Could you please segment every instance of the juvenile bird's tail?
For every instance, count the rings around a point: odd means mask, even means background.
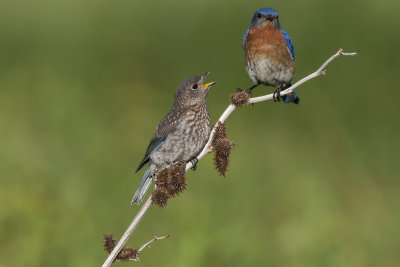
[[[144,174],[144,175],[138,186],[134,195],[132,199],[131,204],[133,204],[135,203],[139,205],[142,201],[146,193],[152,182],[152,176],[150,173],[150,167],[149,167]]]
[[[298,96],[294,90],[293,91],[293,92],[289,94],[285,95],[282,96],[283,101],[288,104],[292,102],[296,104],[300,104],[300,100]]]

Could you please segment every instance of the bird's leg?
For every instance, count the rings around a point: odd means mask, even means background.
[[[198,161],[197,157],[195,157],[190,160],[188,161],[192,163],[192,165],[191,169],[193,169],[195,171],[197,167],[197,164],[199,160]]]
[[[278,102],[276,101],[280,102],[281,100],[281,96],[280,94],[282,89],[280,88],[282,87],[278,87],[274,92],[273,94],[273,98],[274,102]]]
[[[252,90],[258,86],[260,85],[258,84],[256,84],[250,87],[251,88],[246,89],[246,92],[250,94],[251,95]]]

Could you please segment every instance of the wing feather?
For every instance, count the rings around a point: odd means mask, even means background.
[[[176,128],[179,124],[184,116],[187,110],[177,109],[173,109],[163,118],[165,119],[161,120],[157,126],[155,135],[154,135],[149,144],[143,159],[142,160],[139,165],[135,172],[137,172],[149,161],[151,153],[158,149],[166,139],[170,133],[174,132]]]
[[[283,29],[281,29],[282,35],[285,41],[289,51],[291,55],[292,60],[294,61],[295,59],[295,49],[292,41],[288,33]]]

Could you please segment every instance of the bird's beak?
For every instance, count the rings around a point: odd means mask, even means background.
[[[205,90],[209,88],[217,82],[212,82],[205,84],[201,85],[201,89]],[[203,81],[204,81],[206,77],[210,74],[210,71],[206,72],[202,77],[203,77]]]
[[[205,90],[206,89],[207,89],[213,85],[217,83],[215,82],[209,82],[211,83],[203,84],[201,87],[201,89]]]

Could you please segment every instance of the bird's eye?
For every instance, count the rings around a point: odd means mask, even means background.
[[[192,89],[197,89],[198,87],[197,83],[196,85],[195,83],[192,87]]]
[[[257,13],[257,18],[261,18],[263,16],[259,13]]]

